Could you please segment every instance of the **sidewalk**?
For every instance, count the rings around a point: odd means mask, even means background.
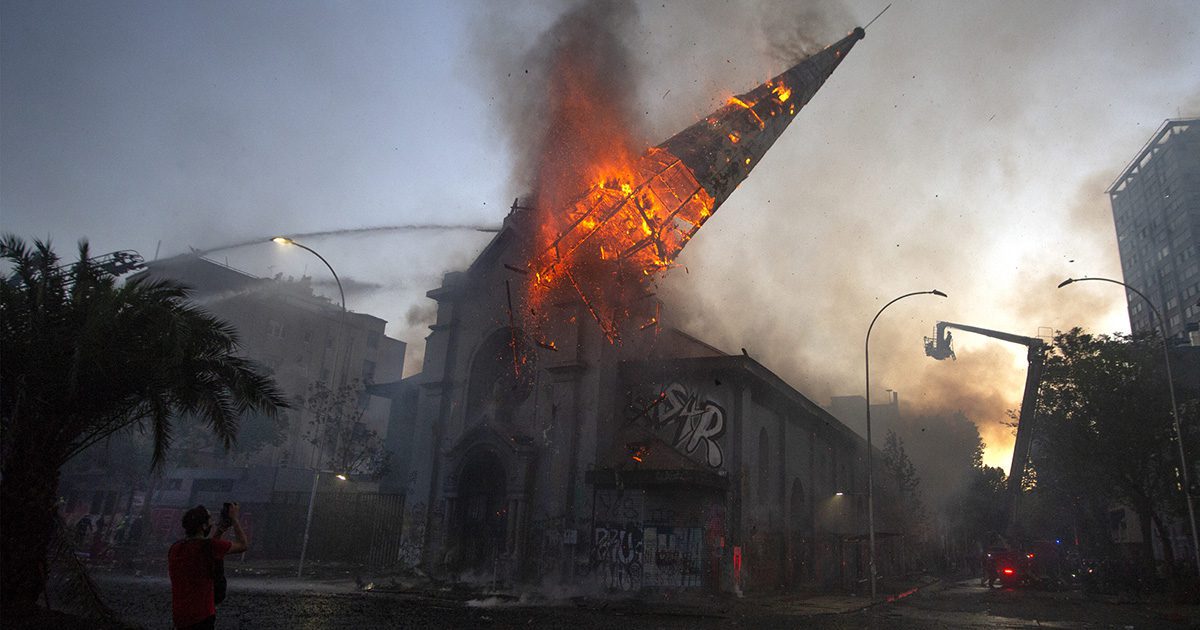
[[[738,601],[763,610],[786,616],[805,616],[827,614],[843,614],[856,612],[877,605],[898,601],[925,589],[938,587],[942,581],[930,576],[923,576],[919,578],[902,580],[879,585],[878,597],[872,601],[869,595],[859,595],[817,592],[761,595],[750,594]]]
[[[929,577],[880,582],[878,596],[873,602],[868,595],[820,592],[751,592],[740,598],[728,592],[715,593],[704,590],[646,591],[631,593],[604,593],[585,585],[545,589],[529,586],[492,585],[488,583],[451,582],[435,579],[420,573],[377,573],[357,564],[306,562],[303,578],[296,578],[297,560],[239,560],[234,556],[225,561],[226,576],[235,581],[265,579],[280,586],[285,582],[299,589],[305,584],[342,587],[366,593],[387,594],[450,602],[471,606],[577,607],[626,614],[718,618],[738,617],[748,612],[790,616],[834,615],[856,612],[872,606],[899,600],[942,583],[935,578]],[[166,577],[165,559],[148,558],[139,567],[138,575]],[[115,567],[104,572],[126,573]]]
[[[465,602],[469,606],[571,606],[623,614],[718,618],[740,617],[748,613],[755,615],[804,616],[851,613],[873,606],[900,600],[924,589],[936,587],[942,583],[935,578],[925,576],[890,584],[885,588],[881,585],[879,596],[873,602],[869,596],[818,592],[768,593],[752,593],[740,598],[730,593],[714,593],[703,590],[653,591],[603,594],[584,587],[577,588],[576,594],[564,589],[553,595],[532,587],[503,588],[491,590],[487,584],[449,583],[417,578],[382,578],[365,589],[370,591]]]

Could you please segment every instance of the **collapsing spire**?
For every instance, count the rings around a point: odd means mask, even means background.
[[[856,28],[844,38],[750,91],[732,98],[725,106],[658,146],[682,160],[719,206],[748,175],[782,133],[794,117],[812,98],[858,40],[865,36],[863,29]]]
[[[647,152],[632,164],[618,168],[619,173],[595,184],[558,215],[566,220],[565,227],[549,237],[528,263],[533,281],[530,287],[531,308],[536,311],[555,288],[572,286],[611,342],[619,341],[621,322],[629,316],[629,302],[644,294],[642,281],[670,265],[703,224],[747,176],[803,106],[807,104],[865,32],[858,27],[846,37],[750,91],[730,99],[729,103]]]

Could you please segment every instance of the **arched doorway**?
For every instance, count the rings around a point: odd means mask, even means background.
[[[464,464],[458,481],[457,520],[458,524],[456,545],[459,551],[458,569],[465,571],[491,569],[495,560],[506,551],[506,540],[508,520],[508,501],[505,469],[496,454],[488,450],[479,450],[472,454]]]

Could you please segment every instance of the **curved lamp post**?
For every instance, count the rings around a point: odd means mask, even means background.
[[[880,309],[872,320],[867,332],[864,347],[866,383],[865,397],[866,403],[867,448],[868,506],[869,563],[871,598],[875,600],[876,590],[877,572],[875,550],[875,532],[873,514],[873,465],[871,415],[869,342],[872,329],[881,314],[892,304],[900,300],[911,296],[928,294],[946,298],[947,294],[935,289],[930,291],[911,292],[892,299]]]
[[[1173,417],[1175,437],[1178,445],[1180,465],[1182,473],[1184,496],[1188,511],[1193,546],[1194,558],[1197,568],[1200,569],[1200,540],[1198,540],[1196,522],[1189,482],[1189,472],[1174,389],[1167,338],[1166,322],[1160,312],[1149,298],[1136,288],[1117,280],[1101,277],[1088,277],[1086,278],[1068,278],[1058,285],[1059,289],[1076,282],[1087,281],[1102,281],[1119,285],[1141,297],[1150,308],[1158,321],[1166,371],[1166,377]]]
[[[274,243],[299,247],[309,252],[321,260],[330,271],[338,286],[341,303],[341,318],[339,336],[339,343],[346,332],[346,324],[347,310],[343,287],[337,274],[333,267],[323,256],[313,249],[289,238],[281,236],[276,236],[269,240]],[[350,348],[340,348],[344,356],[344,361],[341,369],[340,382],[344,385],[349,368]],[[337,357],[335,353],[335,371],[337,368]]]
[[[346,313],[346,303],[343,288],[340,279],[333,268],[327,260],[317,252],[311,248],[286,237],[280,236],[270,238],[271,242],[283,245],[290,245],[299,247],[313,254],[322,261],[332,274],[339,289],[342,311]]]

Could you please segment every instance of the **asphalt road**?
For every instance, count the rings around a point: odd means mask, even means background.
[[[1118,603],[1086,596],[1080,591],[1049,592],[1025,589],[992,589],[979,586],[977,580],[969,580],[926,590],[894,604],[873,607],[857,613],[842,615],[832,627],[845,628],[933,628],[937,629],[1054,628],[1068,629],[1091,628],[1141,629],[1146,628],[1192,628],[1200,626],[1200,611],[1193,607],[1179,607],[1141,603]]]
[[[988,628],[1143,628],[1200,627],[1200,610],[1141,604],[1123,604],[1091,599],[1076,591],[1054,593],[1024,590],[985,589],[970,581],[933,586],[899,601],[838,613],[824,612],[776,598],[768,605],[751,599],[714,601],[708,606],[641,606],[637,604],[566,601],[525,603],[492,599],[461,601],[399,593],[359,592],[352,584],[230,578],[229,596],[218,612],[218,628],[275,629],[408,628],[495,628],[516,627],[588,629],[697,628],[939,628],[955,629]],[[170,628],[170,588],[163,577],[96,576],[106,600],[126,621],[150,628]]]

